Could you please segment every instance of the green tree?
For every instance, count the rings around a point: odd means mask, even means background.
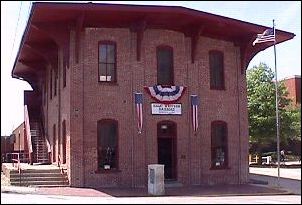
[[[274,74],[270,68],[264,63],[260,63],[259,66],[255,66],[251,69],[247,70],[247,85],[248,101],[249,123],[249,131],[251,147],[251,151],[261,153],[265,151],[276,151],[276,114],[275,91],[275,87]],[[297,137],[299,124],[300,119],[298,119],[300,112],[295,109],[289,109],[291,100],[287,98],[288,93],[283,83],[279,81],[278,86],[278,102],[280,129],[280,142],[286,145],[289,139]],[[301,133],[300,138],[301,140]]]

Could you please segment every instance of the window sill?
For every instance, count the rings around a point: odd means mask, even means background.
[[[225,170],[232,169],[230,167],[226,166],[221,166],[219,167],[210,167],[210,170]]]
[[[105,81],[98,81],[99,84],[113,86],[118,86],[119,84],[117,82]]]
[[[103,169],[101,170],[97,170],[96,169],[95,174],[106,174],[109,173],[107,174],[112,173],[117,173],[121,172],[121,170],[115,169],[109,169],[107,170]]]
[[[223,87],[224,88],[219,87],[211,87],[210,90],[224,91],[227,90]]]

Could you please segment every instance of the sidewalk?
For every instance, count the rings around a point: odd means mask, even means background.
[[[239,185],[224,185],[202,186],[178,187],[173,187],[165,188],[165,196],[197,196],[195,197],[204,196],[243,196],[272,195],[289,194],[293,193],[301,195],[301,168],[297,169],[281,169],[280,171],[282,179],[281,187],[276,186],[277,177],[274,176],[277,172],[276,168],[260,168],[250,167],[250,171],[249,178],[251,183]],[[21,187],[8,185],[1,176],[1,192],[21,193],[51,195],[73,196],[100,197],[144,197],[149,196],[147,188],[100,188],[96,189],[90,188],[57,187]],[[267,183],[255,183],[255,181],[261,181]],[[290,177],[287,179],[284,177]]]
[[[49,188],[44,187],[42,188],[25,187],[1,186],[1,192],[9,192],[33,194],[43,194],[52,195],[73,196],[96,197],[145,197],[149,196],[147,188],[98,188],[100,189],[84,188],[61,187]],[[272,195],[289,194],[287,191],[283,190],[248,184],[242,185],[226,185],[204,186],[179,187],[175,188],[166,188],[164,197],[167,196],[204,196],[224,196],[265,195]]]

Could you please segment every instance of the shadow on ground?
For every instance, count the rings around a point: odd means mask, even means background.
[[[285,191],[267,187],[250,184],[245,184],[243,185],[224,185],[202,186],[181,187],[169,188],[165,189],[165,196],[194,196],[198,197],[203,196],[227,196],[250,195],[256,195],[289,194]],[[61,187],[55,188],[39,188],[38,193],[43,194],[65,195],[80,196],[94,196],[98,197],[102,196],[123,197],[142,197],[153,196],[148,194],[147,188],[100,188],[96,189],[90,188],[83,188]]]

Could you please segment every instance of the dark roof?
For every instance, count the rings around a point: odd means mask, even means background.
[[[114,27],[129,28],[132,24],[143,20],[146,24],[146,28],[155,29],[167,29],[182,32],[187,35],[196,28],[202,28],[201,36],[204,36],[233,42],[241,48],[242,57],[241,61],[243,67],[246,67],[248,62],[259,52],[273,45],[272,42],[257,44],[253,47],[252,43],[258,33],[262,33],[267,27],[230,18],[178,6],[162,6],[140,5],[109,4],[99,3],[75,3],[35,2],[32,7],[30,15],[19,49],[12,72],[12,77],[22,77],[29,81],[34,80],[37,70],[30,65],[36,64],[40,65],[42,57],[26,46],[27,42],[38,44],[50,44],[54,43],[53,39],[37,29],[35,25],[48,24],[64,24],[67,26],[72,27],[80,16],[83,16],[82,23],[82,27]],[[296,35],[287,31],[276,30],[276,44],[292,39]],[[32,62],[30,64],[23,62]]]

